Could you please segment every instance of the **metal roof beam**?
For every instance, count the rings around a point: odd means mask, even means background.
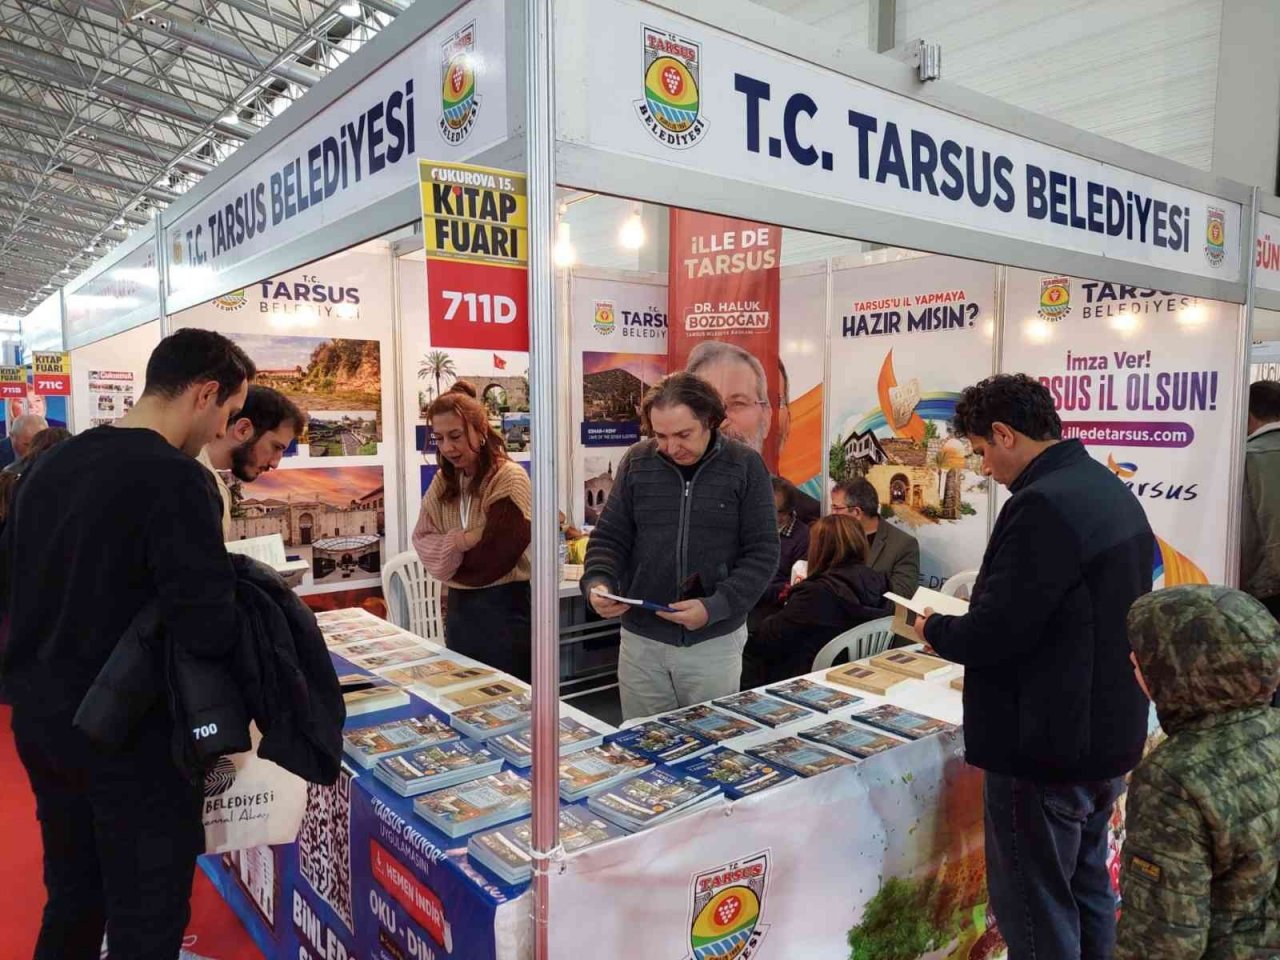
[[[212,171],[214,166],[189,157],[164,156],[151,144],[118,131],[101,126],[80,121],[71,115],[40,104],[29,103],[0,94],[0,114],[6,115],[6,122],[13,123],[23,119],[30,124],[32,113],[55,125],[58,129],[45,128],[39,135],[58,139],[67,128],[74,128],[76,137],[96,144],[109,147],[161,166],[173,165],[177,170],[202,176]]]
[[[257,130],[248,124],[225,122],[216,111],[194,105],[180,97],[116,76],[100,78],[92,89],[123,102],[202,126],[211,126],[221,132],[239,139],[247,139]],[[23,73],[38,75],[54,82],[65,84],[76,90],[86,90],[90,86],[76,63],[35,48],[0,38],[0,61]]]
[[[103,231],[101,225],[96,223],[83,223],[40,210],[14,208],[15,201],[0,200],[0,219],[9,214],[24,220],[31,220],[35,226],[50,226],[89,239],[100,236],[105,240],[119,242],[126,238],[127,234],[118,230]]]
[[[18,163],[33,163],[45,174],[56,172],[73,176],[88,183],[131,196],[140,191],[149,199],[171,204],[179,195],[161,187],[148,187],[145,183],[65,161],[53,156],[0,144],[0,155],[8,156]]]
[[[46,185],[38,185],[0,176],[0,198],[14,200],[25,204],[29,200],[38,203],[47,198],[63,206],[83,210],[88,215],[104,217],[113,217],[120,216],[128,222],[137,226],[144,226],[151,222],[148,218],[131,212],[120,215],[115,207],[89,199],[69,194]],[[33,192],[37,195],[32,199]]]
[[[176,14],[164,12],[154,6],[150,11],[128,18],[124,22],[165,37],[169,37],[259,70],[266,68],[276,56],[271,51],[250,44],[241,39],[218,31]],[[318,72],[295,63],[280,63],[271,68],[271,72],[291,82],[307,87],[314,86],[322,78]],[[114,16],[118,14],[118,7],[110,0],[80,0],[86,6]]]

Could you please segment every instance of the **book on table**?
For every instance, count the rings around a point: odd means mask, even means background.
[[[713,749],[713,743],[701,737],[659,721],[651,720],[623,730],[609,737],[610,742],[617,744],[656,763],[678,763],[702,755]]]
[[[395,755],[460,739],[460,734],[446,723],[433,716],[426,716],[399,720],[350,730],[344,733],[344,752],[363,768],[370,769],[380,760]]]
[[[380,675],[400,686],[428,685],[426,681],[436,675],[462,669],[462,665],[436,654],[429,660],[381,671]]]
[[[508,884],[514,885],[529,881],[532,873],[532,833],[531,820],[522,821],[472,836],[468,843],[468,853],[471,859],[484,867]],[[559,813],[559,842],[565,853],[569,854],[606,841],[627,835],[627,831],[603,818],[595,815],[581,805],[561,806]]]
[[[341,654],[356,666],[366,670],[375,671],[431,659],[435,655],[433,650],[422,645],[416,644],[393,650],[368,654],[361,656],[351,656],[345,653]]]
[[[745,719],[727,714],[704,704],[699,704],[659,717],[660,721],[716,743],[746,734],[758,732],[761,727]]]
[[[531,766],[533,757],[532,738],[532,728],[526,727],[516,732],[492,738],[487,741],[487,746],[515,766],[525,768]],[[604,735],[569,717],[562,717],[559,721],[559,752],[562,757],[600,745]]]
[[[346,708],[346,714],[348,718],[408,705],[411,701],[408,693],[380,677],[364,674],[349,674],[338,678]]]
[[[447,694],[448,699],[459,707],[464,708],[482,704],[527,693],[529,689],[518,682],[499,679],[464,688]]]
[[[484,680],[498,676],[496,671],[487,667],[472,665],[467,666],[454,664],[456,669],[449,671],[436,671],[430,676],[420,681],[423,685],[435,689],[443,689],[475,681]]]
[[[770,728],[782,727],[808,718],[813,715],[811,711],[793,703],[789,703],[753,690],[749,690],[713,701],[712,705],[721,709],[739,714]]]
[[[531,702],[527,695],[522,694],[457,711],[450,716],[450,724],[469,738],[484,740],[514,732],[531,724]]]
[[[878,731],[839,719],[834,719],[826,723],[801,731],[799,737],[827,747],[831,747],[860,759],[866,758],[904,744],[906,741],[890,736]]]
[[[705,781],[719,784],[725,795],[733,800],[756,793],[795,779],[794,773],[725,747],[715,747],[712,751],[681,765],[680,770]]]
[[[343,628],[326,634],[326,644],[341,656],[348,659],[420,645],[418,639],[410,634],[398,632],[395,627],[381,628],[339,625]]]
[[[825,749],[795,737],[788,737],[759,745],[747,752],[767,763],[788,770],[802,777],[812,777],[833,770],[852,765],[857,762],[843,755]]]
[[[856,661],[830,670],[824,677],[827,681],[878,695],[886,695],[912,679],[902,674],[870,666],[866,661]]]
[[[373,777],[400,795],[408,797],[444,788],[496,773],[502,768],[502,758],[477,741],[459,740],[433,746],[380,760],[373,769]]]
[[[953,665],[947,661],[940,658],[905,650],[893,650],[869,659],[869,664],[875,667],[899,673],[915,679],[927,680],[949,672]]]
[[[804,678],[797,678],[783,684],[767,687],[766,692],[776,697],[825,713],[852,707],[864,702],[863,698],[846,693]]]
[[[720,785],[705,782],[696,777],[663,768],[654,768],[594,794],[587,802],[591,811],[632,832],[663,823],[701,808],[721,797]]]
[[[869,725],[908,739],[915,740],[956,729],[955,725],[889,704],[885,704],[850,716],[850,720]]]
[[[654,764],[645,758],[613,743],[606,743],[562,759],[559,766],[559,791],[562,798],[568,802],[573,802],[591,794],[612,786],[630,777],[653,768]]]
[[[531,808],[531,783],[512,771],[504,770],[496,774],[433,792],[417,798],[414,803],[414,813],[447,836],[454,839],[528,816]]]

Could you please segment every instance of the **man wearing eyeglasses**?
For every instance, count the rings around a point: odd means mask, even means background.
[[[727,415],[720,432],[762,454],[773,420],[773,410],[768,397],[766,374],[759,360],[753,355],[735,344],[709,340],[692,349],[686,366],[687,372],[696,375],[711,385],[721,396]]]
[[[833,488],[831,496],[831,513],[849,515],[859,522],[866,534],[870,548],[868,564],[872,570],[885,574],[889,578],[891,590],[901,596],[911,598],[919,584],[920,548],[916,538],[894,526],[881,521],[879,496],[874,486],[864,478],[841,482]]]

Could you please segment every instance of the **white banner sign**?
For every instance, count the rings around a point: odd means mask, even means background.
[[[1005,300],[1004,370],[1029,374],[1048,385],[1063,422],[1063,438],[1081,440],[1092,455],[1118,475],[1139,499],[1160,542],[1152,569],[1155,585],[1227,582],[1227,524],[1206,521],[1206,510],[1234,502],[1236,491],[1231,489],[1231,461],[1240,441],[1235,420],[1241,373],[1238,355],[1239,306],[1124,285],[1010,269]]]
[[[507,135],[504,4],[499,0],[474,0],[384,65],[165,230],[170,260],[168,287],[171,296],[223,292],[208,288],[217,273],[323,227],[417,182],[417,157],[422,154],[441,160],[463,160]]]
[[[1257,287],[1280,292],[1280,218],[1266,213],[1258,212],[1255,251],[1255,283]]]
[[[745,181],[1088,254],[1231,281],[1240,279],[1241,205],[1049,146],[782,55],[715,29],[632,0],[590,0],[557,18],[560,137],[631,156],[637,155]]]
[[[952,574],[979,567],[987,537],[990,491],[964,438],[952,437],[950,424],[961,389],[991,374],[996,268],[986,264],[944,257],[927,257],[835,270],[832,283],[834,304],[831,325],[832,377],[830,448],[833,481],[866,477],[881,495],[882,515],[918,539],[921,549],[921,584],[937,590]]]
[[[158,318],[159,312],[159,276],[156,260],[154,232],[149,229],[141,245],[88,281],[67,291],[65,295],[67,349],[74,349]]]

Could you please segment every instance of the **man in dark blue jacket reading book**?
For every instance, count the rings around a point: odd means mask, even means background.
[[[1074,440],[1061,441],[1062,426],[1047,388],[1025,375],[998,375],[965,390],[956,407],[953,429],[983,458],[983,471],[1012,494],[996,521],[966,615],[921,617],[916,631],[939,655],[965,666],[964,721],[967,761],[985,771],[986,845],[991,907],[1014,960],[1103,960],[1114,951],[1116,904],[1106,865],[1108,822],[1127,775],[1139,762],[1147,733],[1148,706],[1129,666],[1126,616],[1135,599],[1151,590],[1154,538],[1140,504],[1121,481]]]

